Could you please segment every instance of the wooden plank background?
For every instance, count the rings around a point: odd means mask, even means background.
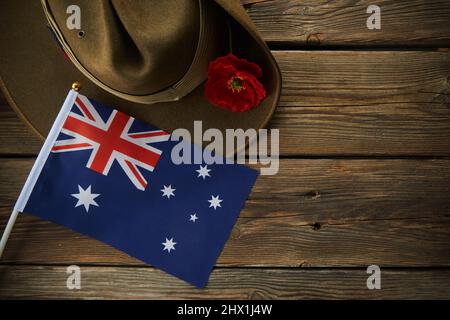
[[[0,298],[270,298],[304,299],[309,298],[450,298],[450,51],[450,2],[443,0],[375,1],[245,0],[246,9],[271,47],[283,73],[283,93],[270,127],[280,129],[280,171],[278,175],[260,177],[244,208],[206,289],[198,290],[103,244],[63,228],[27,215],[19,218],[4,256],[0,262]],[[18,119],[4,100],[0,101],[0,227],[4,227],[13,204],[42,143]],[[78,292],[66,290],[66,267],[72,263],[82,267],[83,289]],[[370,31],[365,27],[366,9],[371,4],[378,4],[382,10],[382,31]],[[366,288],[366,266],[377,263],[382,269],[382,290],[370,291]]]
[[[283,93],[278,109],[271,122],[271,127],[280,129],[280,155],[324,155],[341,155],[440,156],[450,156],[450,129],[448,125],[450,117],[450,79],[448,73],[450,69],[450,52],[420,51],[273,51],[280,65],[283,76]],[[0,107],[0,152],[29,155],[37,153],[41,144],[7,107]],[[14,150],[9,146],[15,144]],[[22,143],[17,143],[18,137]]]
[[[364,269],[272,269],[262,268],[248,270],[239,268],[215,269],[208,286],[202,290],[194,290],[188,285],[177,279],[152,268],[108,267],[82,267],[85,284],[80,291],[66,290],[66,268],[58,266],[18,266],[13,268],[0,266],[0,280],[4,284],[0,289],[2,296],[19,299],[24,298],[41,298],[64,299],[74,298],[87,299],[165,299],[169,297],[173,299],[329,299],[357,299],[362,297],[376,299],[448,299],[448,280],[450,275],[448,270],[431,270],[433,271],[386,269],[383,273],[383,290],[368,291],[365,285],[367,277]]]
[[[427,1],[417,0],[306,0],[246,0],[242,2],[254,5],[248,7],[249,14],[268,43],[272,45],[305,46],[311,47],[324,46],[353,47],[391,47],[395,48],[407,46],[424,47],[447,47],[450,40],[450,2],[446,0],[433,0]],[[369,5],[379,5],[382,11],[382,30],[378,31],[369,30],[365,27],[367,18],[366,10]]]

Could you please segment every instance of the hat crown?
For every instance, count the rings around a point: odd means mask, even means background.
[[[57,25],[59,31],[67,44],[67,49],[71,51],[81,65],[94,77],[111,89],[132,95],[150,95],[163,90],[177,83],[187,72],[195,56],[199,39],[201,22],[200,1],[174,0],[135,0],[131,1],[119,0],[103,1],[81,0],[47,0],[47,6]],[[81,29],[69,29],[67,22],[71,15],[66,8],[72,5],[77,5],[80,9],[80,15]]]

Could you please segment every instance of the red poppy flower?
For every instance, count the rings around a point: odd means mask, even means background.
[[[262,84],[258,79],[262,76],[262,69],[256,64],[243,59],[239,59],[231,53],[226,56],[221,57],[210,63],[208,71],[208,79],[205,86],[205,95],[210,102],[215,105],[233,112],[242,112],[257,107],[266,96],[266,92]]]

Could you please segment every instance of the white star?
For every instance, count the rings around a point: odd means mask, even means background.
[[[219,195],[215,197],[214,196],[210,196],[212,197],[210,201],[209,199],[208,202],[210,202],[210,206],[208,207],[213,207],[215,211],[217,207],[221,207],[220,203],[224,200],[220,199],[219,200]]]
[[[174,239],[172,237],[170,240],[166,238],[166,241],[161,244],[165,247],[164,248],[163,251],[167,250],[170,253],[171,250],[175,250],[175,244],[178,244],[172,240]]]
[[[200,165],[200,169],[199,169],[195,171],[199,173],[198,177],[202,177],[204,181],[207,176],[210,177],[209,171],[210,173],[211,169],[208,169],[207,165],[203,166]]]
[[[98,197],[101,194],[95,194],[91,193],[91,185],[85,190],[79,185],[78,184],[79,193],[70,195],[78,199],[78,201],[75,206],[76,207],[83,205],[87,213],[89,210],[90,205],[99,206],[94,199]]]
[[[190,220],[188,221],[192,221],[193,223],[197,222],[195,221],[199,219],[198,218],[196,214],[195,213],[191,215],[190,216]]]
[[[167,196],[167,197],[169,200],[171,196],[175,196],[174,191],[177,189],[172,189],[172,186],[171,185],[167,186],[164,185],[164,189],[159,190],[163,192],[163,193],[162,197]]]

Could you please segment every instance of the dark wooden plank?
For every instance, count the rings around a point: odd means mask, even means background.
[[[279,175],[271,177],[260,177],[219,261],[220,266],[296,266],[300,265],[323,266],[362,266],[369,261],[383,265],[396,266],[450,266],[450,199],[447,194],[450,189],[450,160],[288,160],[282,159]],[[18,220],[3,258],[3,263],[63,263],[142,264],[135,260],[95,241],[44,221],[25,215]],[[2,159],[0,163],[0,180],[1,225],[4,225],[23,181],[32,163],[32,159]]]
[[[346,222],[382,219],[417,219],[450,216],[450,198],[448,194],[450,187],[450,160],[412,160],[408,159],[376,160],[298,159],[281,159],[279,173],[274,176],[260,176],[241,214],[242,218],[270,218],[296,216],[302,225],[311,225],[317,222],[332,224]],[[34,159],[0,159],[0,215],[4,218],[8,215],[33,164]]]
[[[363,47],[380,46],[450,46],[450,3],[446,0],[432,0],[428,1],[416,0],[403,1],[393,0],[364,0],[360,1],[344,0],[329,1],[325,0],[284,0],[264,1],[244,0],[243,3],[254,3],[248,7],[248,12],[266,41],[272,44],[295,45],[312,47],[325,46],[359,46]],[[367,17],[371,16],[365,12],[370,4],[380,6],[382,15],[381,30],[368,30],[366,26]]]
[[[217,264],[218,266],[265,267],[346,267],[365,266],[368,262],[386,266],[396,267],[425,266],[450,266],[450,220],[441,218],[413,220],[381,220],[357,222],[341,224],[323,224],[316,228],[304,224],[296,216],[267,219],[240,219],[235,227],[229,240]],[[50,223],[27,216],[21,216],[16,226],[0,263],[41,264],[80,264],[125,265],[141,266],[143,263],[99,242]]]
[[[270,125],[280,128],[281,153],[292,155],[296,154],[329,155],[341,154],[354,155],[447,155],[450,151],[450,107],[450,54],[443,52],[291,52],[277,52],[276,56],[283,72],[284,82],[283,93],[278,111]]]
[[[330,52],[283,51],[274,53],[283,71],[284,83],[280,105],[269,126],[280,129],[280,151],[282,155],[318,155],[322,156],[349,155],[375,156],[379,155],[398,156],[450,156],[450,53],[442,52]],[[39,152],[40,143],[11,112],[4,107],[0,109],[0,154],[31,154]]]
[[[435,107],[444,106],[448,108],[450,88],[450,52],[440,51],[273,51],[280,66],[283,76],[283,90],[280,105],[295,107],[329,107],[333,106],[346,107],[367,107],[382,108],[384,104],[400,105],[405,104],[415,106],[418,111],[427,112],[433,112]],[[439,113],[439,107],[434,113]]]
[[[337,269],[332,270],[298,269],[215,269],[206,288],[201,290],[196,289],[181,281],[160,271],[150,268],[81,267],[81,290],[67,290],[66,285],[67,278],[66,267],[52,266],[0,266],[0,299],[44,299],[48,298],[59,299],[75,298],[80,299],[277,299],[450,299],[450,270],[396,270],[382,269],[381,280],[381,290],[368,290],[366,286],[367,275],[364,269]]]

